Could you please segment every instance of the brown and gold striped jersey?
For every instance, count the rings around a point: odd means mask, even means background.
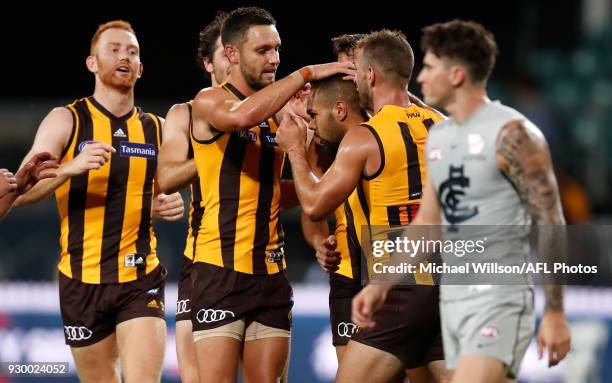
[[[370,232],[372,227],[389,228],[408,225],[415,216],[421,201],[422,188],[426,181],[425,155],[424,150],[429,128],[444,117],[431,109],[419,107],[413,104],[406,108],[392,105],[386,105],[364,125],[374,136],[379,146],[381,161],[379,169],[370,176],[362,178],[356,190],[352,194],[345,205],[348,221],[349,241],[353,238],[359,245],[363,245],[363,231],[367,230],[370,238],[379,234]],[[430,276],[417,276],[419,284],[434,284]]]
[[[138,107],[123,117],[116,117],[91,97],[78,100],[67,106],[73,117],[73,126],[71,138],[61,157],[61,164],[74,159],[88,143],[97,141],[112,145],[117,151],[105,165],[100,168],[71,178],[57,189],[55,193],[61,222],[61,256],[58,269],[67,277],[94,284],[121,283],[136,280],[151,272],[159,263],[156,253],[156,239],[151,223],[151,212],[157,155],[161,140],[160,120],[157,116],[142,112]]]
[[[194,262],[202,262],[248,274],[262,275],[278,273],[286,267],[284,256],[284,234],[279,221],[280,205],[280,179],[284,155],[275,142],[277,126],[272,117],[256,126],[239,132],[228,133],[220,132],[211,139],[204,141],[198,140],[192,135],[192,144],[200,182],[204,211],[195,243],[195,253]],[[238,99],[246,98],[231,84],[227,83],[221,86]]]

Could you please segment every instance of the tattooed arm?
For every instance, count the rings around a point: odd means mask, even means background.
[[[547,262],[566,262],[566,244],[565,229],[559,226],[565,225],[557,184],[554,174],[549,148],[543,135],[534,125],[526,121],[512,121],[501,130],[496,143],[496,158],[499,169],[512,181],[529,213],[538,226],[538,244],[539,256]],[[538,350],[541,358],[545,347],[548,351],[549,365],[554,365],[564,358],[570,347],[569,329],[564,315],[563,298],[564,286],[557,280],[543,286],[546,298],[545,313],[538,336]]]

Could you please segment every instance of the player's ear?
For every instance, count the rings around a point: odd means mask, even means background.
[[[202,60],[202,63],[204,68],[209,74],[213,73],[214,69],[212,62],[206,57],[205,56]]]
[[[97,60],[95,56],[93,55],[91,55],[86,58],[86,65],[88,70],[92,73],[97,73],[98,69],[97,64]]]
[[[231,64],[239,64],[239,52],[237,46],[230,44],[228,44],[224,46],[225,53],[228,59]]]
[[[139,71],[137,77],[139,78],[141,77],[143,73],[144,67],[142,63],[140,63],[139,67]]]
[[[336,101],[336,102],[333,108],[332,112],[334,116],[337,121],[345,121],[348,115],[348,111],[346,103],[343,101]]]
[[[367,81],[370,86],[374,86],[376,82],[376,73],[373,67],[368,67]]]
[[[466,68],[460,65],[453,65],[449,70],[449,80],[452,86],[457,87],[461,86],[465,81],[466,79],[467,73]]]

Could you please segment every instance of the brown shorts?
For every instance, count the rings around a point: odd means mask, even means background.
[[[339,274],[332,273],[330,276],[330,290],[329,297],[330,319],[332,331],[332,340],[334,346],[345,346],[357,330],[357,326],[351,322],[352,299],[362,288],[360,281],[357,281]]]
[[[376,324],[373,328],[360,330],[352,336],[352,340],[385,351],[394,355],[404,364],[405,368],[410,369],[426,365],[430,362],[444,359],[439,310],[439,288],[435,286],[403,286],[391,290],[384,305],[373,317]]]
[[[196,262],[193,267],[194,277],[193,293],[191,297],[192,305],[191,316],[193,331],[209,330],[239,320],[244,320],[247,328],[254,321],[267,326],[287,330],[291,329],[291,311],[293,304],[293,293],[285,271],[270,275],[253,275],[242,273],[201,262]]]
[[[164,289],[167,270],[160,264],[157,268],[141,279],[131,282],[112,284],[87,284],[75,279],[69,278],[59,271],[59,289],[61,313],[64,327],[65,343],[72,347],[83,347],[97,343],[114,332],[117,324],[132,319],[142,317],[155,317],[164,318]]]
[[[178,284],[178,294],[176,312],[176,321],[191,320],[191,296],[193,285],[193,274],[192,269],[193,265],[193,261],[186,257],[183,257]]]

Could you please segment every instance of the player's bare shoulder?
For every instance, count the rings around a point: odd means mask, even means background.
[[[73,113],[68,107],[63,106],[59,106],[52,109],[46,116],[43,121],[41,125],[52,125],[54,128],[59,130],[66,129],[70,131],[74,122],[74,118]]]
[[[192,102],[192,115],[193,129],[192,134],[196,140],[210,140],[221,132],[212,126],[211,122],[212,114],[224,107],[226,103],[236,102],[229,93],[220,87],[208,87],[200,90],[194,98]]]
[[[499,132],[496,142],[496,150],[497,160],[503,164],[504,168],[519,160],[535,154],[547,157],[549,152],[546,140],[542,132],[532,123],[526,119],[509,121]]]
[[[347,130],[347,131],[339,145],[338,152],[336,159],[340,158],[344,158],[354,163],[359,163],[363,164],[371,161],[376,164],[380,164],[379,146],[375,136],[369,128],[363,125],[357,125]]]
[[[185,102],[183,103],[179,103],[172,105],[168,112],[166,116],[166,120],[170,119],[172,117],[179,117],[179,118],[187,116],[189,114],[189,110],[190,108],[189,103]]]
[[[207,112],[214,110],[227,102],[235,99],[226,91],[220,87],[208,87],[200,90],[195,97],[192,103],[194,111],[194,115],[202,116],[206,116]]]
[[[68,145],[71,136],[75,125],[75,117],[73,113],[68,107],[60,106],[52,109],[45,117],[39,126],[32,148],[35,151],[49,151],[55,155],[59,155],[63,149]]]

